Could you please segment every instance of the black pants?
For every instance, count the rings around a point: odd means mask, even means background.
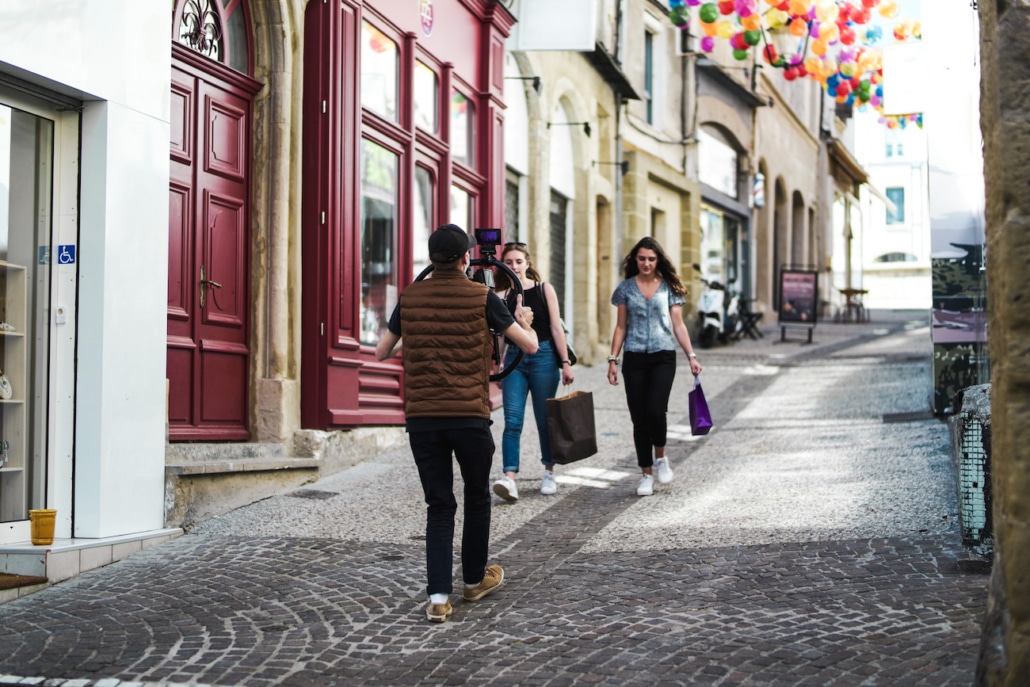
[[[645,468],[653,466],[652,447],[665,447],[667,440],[667,410],[676,370],[676,351],[660,351],[653,353],[624,352],[622,371],[628,406],[633,426],[634,443],[639,467]]]
[[[409,441],[421,481],[427,506],[426,538],[427,594],[452,593],[453,541],[457,504],[453,491],[453,454],[459,466],[464,484],[464,519],[461,550],[462,574],[466,584],[477,584],[483,580],[487,561],[490,529],[491,503],[489,477],[495,445],[490,428],[463,428],[409,433]]]

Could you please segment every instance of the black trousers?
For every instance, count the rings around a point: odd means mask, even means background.
[[[495,446],[490,428],[464,428],[413,432],[409,433],[409,441],[421,481],[427,506],[426,538],[427,594],[452,593],[453,542],[457,504],[453,490],[453,456],[457,461],[464,483],[464,518],[461,550],[462,576],[466,584],[478,584],[484,577],[488,554],[491,512],[491,502],[489,478]]]
[[[667,410],[676,370],[676,351],[648,353],[624,352],[622,371],[628,406],[633,426],[634,443],[639,467],[644,468],[654,466],[652,447],[665,447],[667,440]]]

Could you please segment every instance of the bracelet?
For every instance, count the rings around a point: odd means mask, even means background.
[[[609,355],[607,359],[608,362],[613,362],[617,364],[621,363],[621,359],[617,356],[611,355]]]
[[[571,362],[568,360],[563,360],[562,363],[563,365],[567,364],[571,365]]]
[[[690,358],[695,358],[697,357],[695,353],[692,352],[688,354],[689,359]]]

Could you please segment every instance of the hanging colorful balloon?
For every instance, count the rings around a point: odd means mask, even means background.
[[[727,40],[736,60],[747,60],[755,47],[764,63],[781,70],[785,80],[792,81],[805,77],[815,79],[841,104],[874,108],[882,113],[882,54],[877,47],[883,43],[884,29],[872,21],[874,11],[887,20],[898,17],[900,9],[896,0],[670,0],[670,19],[677,27],[688,28],[691,14],[696,12],[702,35],[699,46],[703,52],[713,52],[717,39]],[[921,38],[921,25],[918,21],[901,18],[895,23],[892,33],[894,40],[902,41]],[[882,118],[889,126],[902,127],[915,120],[907,115],[903,118]]]

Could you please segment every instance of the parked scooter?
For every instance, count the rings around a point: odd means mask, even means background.
[[[699,276],[704,288],[700,295],[698,303],[698,314],[699,334],[698,345],[704,348],[709,348],[724,338],[724,306],[726,299],[726,287],[717,281],[711,281]],[[694,264],[694,269],[700,274],[700,265]]]

